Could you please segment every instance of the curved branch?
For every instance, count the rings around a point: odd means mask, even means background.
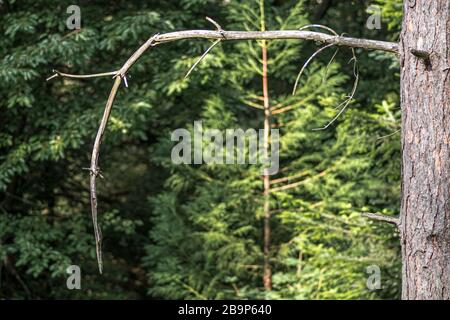
[[[91,210],[95,237],[96,245],[96,249],[99,271],[101,275],[103,269],[101,245],[102,237],[100,229],[98,225],[97,216],[97,202],[96,179],[100,172],[98,165],[100,147],[105,130],[117,92],[122,80],[122,77],[116,77],[115,81],[110,93],[95,140],[92,152],[90,171],[90,186]]]
[[[359,71],[357,63],[357,60],[354,48],[350,49],[352,50],[353,57],[350,61],[350,63],[353,59],[354,63],[353,71],[355,79],[352,91],[346,100],[336,107],[336,109],[338,109],[342,106],[341,110],[338,113],[330,122],[323,127],[314,129],[313,130],[317,131],[321,130],[325,130],[335,122],[346,110],[348,106],[351,102],[356,92],[359,82]]]
[[[296,79],[293,90],[292,95],[295,95],[299,81],[304,71],[311,61],[319,54],[324,50],[334,45],[335,44],[329,44],[320,48],[312,55],[310,57],[305,63],[301,69]]]

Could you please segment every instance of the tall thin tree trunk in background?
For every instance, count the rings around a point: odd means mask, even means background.
[[[450,37],[450,0],[405,0],[403,28],[400,44],[401,72],[402,128],[403,167],[402,172],[402,194],[400,230],[402,249],[402,299],[450,299],[450,102],[449,67],[450,63],[449,51]],[[413,49],[431,53],[430,58],[418,51]]]
[[[265,289],[269,291],[272,289],[272,272],[270,264],[270,240],[271,236],[270,217],[270,176],[267,169],[264,170],[263,181],[264,189],[263,193],[264,201],[264,249],[263,284]],[[270,141],[270,107],[268,87],[267,44],[266,40],[261,40],[262,56],[262,78],[263,90],[264,112],[264,153],[263,155],[264,159],[268,159],[269,155]],[[261,31],[265,31],[264,0],[260,0],[261,20]]]

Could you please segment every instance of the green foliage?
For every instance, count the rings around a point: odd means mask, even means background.
[[[165,192],[152,198],[154,227],[150,233],[154,243],[148,246],[145,264],[149,268],[150,293],[163,298],[218,299],[229,298],[335,299],[398,297],[398,281],[399,253],[395,245],[397,239],[391,228],[374,225],[360,216],[363,211],[377,211],[398,215],[399,171],[399,147],[398,140],[377,139],[397,125],[398,113],[393,111],[395,103],[384,101],[377,105],[354,103],[336,125],[325,131],[312,131],[330,121],[336,113],[335,107],[344,99],[345,88],[350,86],[352,71],[345,63],[334,63],[325,71],[326,62],[313,64],[306,73],[295,96],[288,96],[301,62],[312,52],[296,41],[282,41],[269,44],[269,79],[272,104],[289,110],[272,117],[281,134],[281,171],[275,179],[301,175],[301,179],[288,179],[284,184],[299,182],[299,186],[285,191],[275,189],[271,198],[272,220],[272,260],[274,291],[267,293],[262,289],[262,183],[258,169],[251,166],[213,165],[173,166],[167,158],[155,159],[172,173],[165,183]],[[215,48],[192,78],[204,84],[212,77],[221,86],[209,98],[196,100],[204,126],[215,129],[262,127],[262,112],[245,106],[258,104],[257,96],[261,96],[261,48],[256,42],[240,42]],[[258,2],[230,3],[228,19],[233,29],[258,29]],[[292,29],[308,23],[302,14],[304,7],[300,2],[286,15],[279,7],[266,13],[270,29]],[[366,289],[366,268],[371,265],[379,265],[385,274],[381,293]],[[162,140],[158,154],[169,155],[172,145]],[[192,118],[184,126],[192,128]],[[214,67],[218,65],[223,66],[219,73]]]

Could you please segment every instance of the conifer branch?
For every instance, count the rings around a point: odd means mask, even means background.
[[[281,178],[275,179],[271,181],[271,184],[276,184],[288,181],[291,181],[301,177],[303,177],[309,173],[308,171],[304,171],[293,175]]]
[[[284,191],[296,188],[309,182],[313,180],[317,179],[326,175],[328,171],[328,169],[327,169],[312,177],[310,177],[304,180],[289,184],[274,188],[271,189],[271,192],[275,192]]]
[[[260,105],[257,103],[255,103],[251,101],[246,100],[242,102],[246,103],[245,104],[249,106],[257,109],[264,110],[264,107]]]

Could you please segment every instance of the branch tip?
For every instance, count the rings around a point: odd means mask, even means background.
[[[210,22],[216,27],[219,32],[222,31],[223,31],[223,30],[219,23],[218,23],[214,20],[211,18],[207,16],[206,15],[206,20]]]

